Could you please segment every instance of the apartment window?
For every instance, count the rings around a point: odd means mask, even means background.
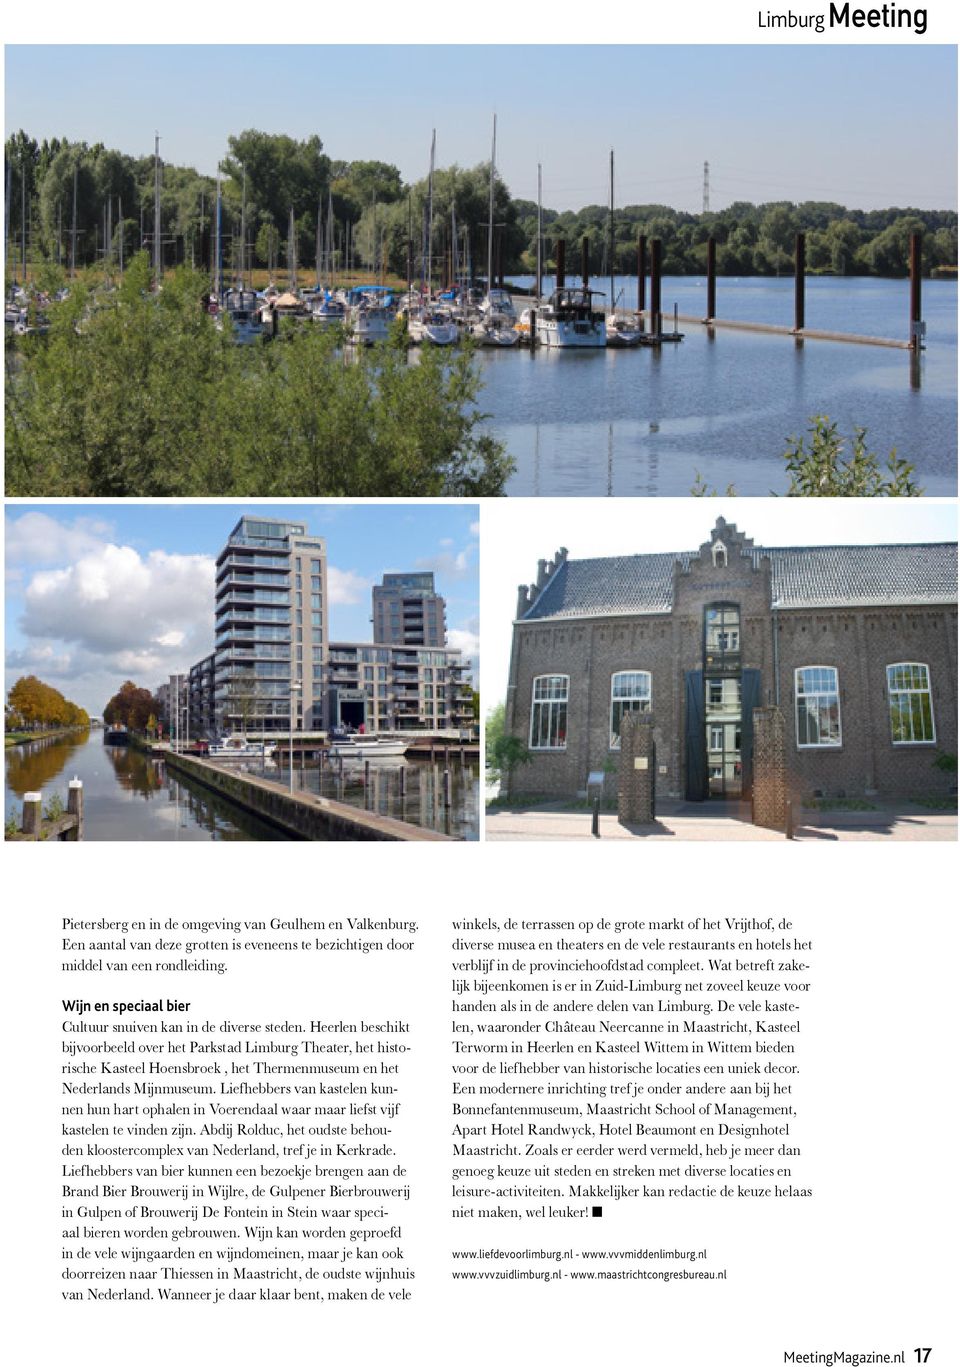
[[[936,739],[928,666],[920,663],[897,663],[887,667],[887,685],[893,743],[897,745],[934,743]]]
[[[313,591],[320,592],[322,589],[322,580],[319,575],[311,576],[311,587]]]
[[[318,594],[311,594],[311,608],[314,610],[322,610],[322,595]]]
[[[569,675],[548,675],[535,678],[533,682],[530,733],[530,749],[565,749],[567,736],[567,711],[569,684]]]
[[[724,729],[722,725],[711,725],[709,747],[711,751],[719,751],[723,749],[724,745]]]
[[[841,746],[841,727],[838,673],[834,667],[813,666],[797,669],[795,673],[795,687],[797,743],[800,748],[828,748]]]
[[[610,738],[610,749],[620,749],[620,732],[623,715],[631,711],[649,711],[651,706],[651,674],[645,671],[623,671],[612,674],[611,683]]]

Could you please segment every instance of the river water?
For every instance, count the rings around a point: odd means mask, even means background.
[[[709,487],[757,497],[787,491],[783,454],[788,438],[805,433],[814,414],[826,414],[848,436],[856,426],[867,427],[869,445],[886,461],[891,449],[914,464],[926,495],[955,495],[957,472],[957,282],[923,281],[926,348],[918,363],[908,351],[774,335],[681,325],[685,341],[658,349],[571,351],[512,349],[479,353],[484,384],[479,401],[489,429],[505,442],[518,467],[507,485],[507,494],[542,496],[689,495],[698,471]],[[905,280],[816,277],[806,281],[806,325],[811,328],[902,339],[908,337],[909,285]],[[794,281],[788,277],[717,281],[717,313],[720,318],[792,326]],[[675,302],[680,314],[702,317],[706,302],[705,278],[665,277],[661,300],[668,330]],[[634,308],[638,299],[635,276],[615,281],[619,307]],[[608,279],[593,282],[609,294]]]
[[[41,791],[45,805],[56,794],[66,806],[68,780],[78,776],[84,784],[84,840],[284,840],[285,834],[169,769],[163,761],[128,747],[104,746],[100,730],[33,742],[6,749],[5,816],[16,815],[18,826],[25,792]],[[342,777],[308,768],[295,774],[296,786],[316,793],[322,780],[323,795],[464,839],[479,838],[479,774],[477,764],[451,759],[451,805],[443,803],[443,765],[424,760],[372,763],[369,788],[365,787],[362,767],[346,767]],[[399,770],[402,765],[408,771],[405,796],[399,797]],[[281,778],[275,767],[267,766],[266,777]]]

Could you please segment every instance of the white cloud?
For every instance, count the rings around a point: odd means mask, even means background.
[[[37,565],[69,562],[100,548],[112,532],[112,525],[105,520],[80,514],[69,525],[44,513],[31,511],[18,516],[12,511],[6,518],[5,541],[8,562]]]
[[[353,570],[342,570],[328,564],[327,574],[328,596],[330,605],[351,605],[359,603],[370,591],[372,581]]]
[[[158,549],[143,555],[134,548],[96,541],[88,528],[81,533],[74,528],[80,553],[63,568],[36,570],[27,580],[21,597],[22,611],[17,624],[27,643],[7,655],[8,681],[24,673],[35,673],[55,683],[66,694],[95,714],[126,677],[152,689],[171,673],[183,671],[213,648],[214,560],[209,556],[172,554]],[[20,530],[20,545],[37,560],[39,542],[30,550],[29,538],[45,534],[46,528],[35,521]]]
[[[471,522],[469,529],[470,535],[479,538],[480,534],[480,521]]]
[[[460,649],[465,658],[475,662],[479,658],[480,640],[478,633],[474,630],[462,628],[454,628],[447,631],[447,645],[451,648]]]
[[[448,579],[462,579],[472,572],[472,560],[476,552],[476,545],[471,545],[458,552],[442,550],[432,556],[417,559],[416,568],[420,570],[432,570],[435,574],[444,576]],[[449,544],[441,541],[441,545]]]

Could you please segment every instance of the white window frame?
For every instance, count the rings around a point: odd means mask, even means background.
[[[888,712],[891,730],[891,743],[896,746],[928,746],[936,744],[936,727],[930,669],[926,663],[917,661],[903,661],[886,665],[886,673]],[[926,694],[928,698],[932,737],[923,739],[897,740],[894,735],[892,702],[895,694],[899,696],[906,695],[910,696]],[[926,677],[926,687],[892,688],[891,683],[891,671],[904,668],[922,669]]]
[[[531,689],[531,708],[529,734],[529,749],[537,751],[564,751],[567,745],[566,739],[568,718],[570,676],[565,674],[547,674],[534,677]],[[564,738],[562,744],[538,744],[535,739],[535,732],[543,729],[536,725],[541,708],[556,709],[558,716],[561,706],[564,710]],[[538,697],[538,686],[547,680],[563,681],[563,695]],[[547,726],[547,735],[555,730],[552,719]]]
[[[614,734],[613,716],[615,703],[624,704],[630,702],[641,703],[639,707],[630,708],[631,711],[648,712],[652,707],[652,673],[646,670],[630,669],[615,672],[611,675],[609,721],[609,749],[618,751],[621,747],[619,734]],[[633,693],[617,697],[614,693],[616,679],[632,676],[646,681],[646,693]],[[624,712],[625,708],[621,713],[621,723]]]
[[[820,665],[808,665],[794,669],[794,705],[796,744],[798,749],[816,749],[835,750],[842,747],[842,711],[839,681],[839,671],[836,666]],[[836,740],[810,742],[801,740],[800,713],[801,700],[828,698],[836,698],[837,716],[837,736]],[[804,692],[800,689],[801,675],[814,670],[828,671],[834,675],[835,688],[826,689]]]

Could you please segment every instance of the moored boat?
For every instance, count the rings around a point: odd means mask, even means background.
[[[405,753],[411,740],[395,736],[369,736],[352,734],[332,739],[329,747],[331,755],[345,759],[367,759],[400,757]]]
[[[606,346],[607,336],[605,314],[593,306],[593,298],[597,293],[584,286],[559,288],[551,295],[548,303],[538,308],[536,320],[536,340],[539,345],[560,348],[602,348]]]

